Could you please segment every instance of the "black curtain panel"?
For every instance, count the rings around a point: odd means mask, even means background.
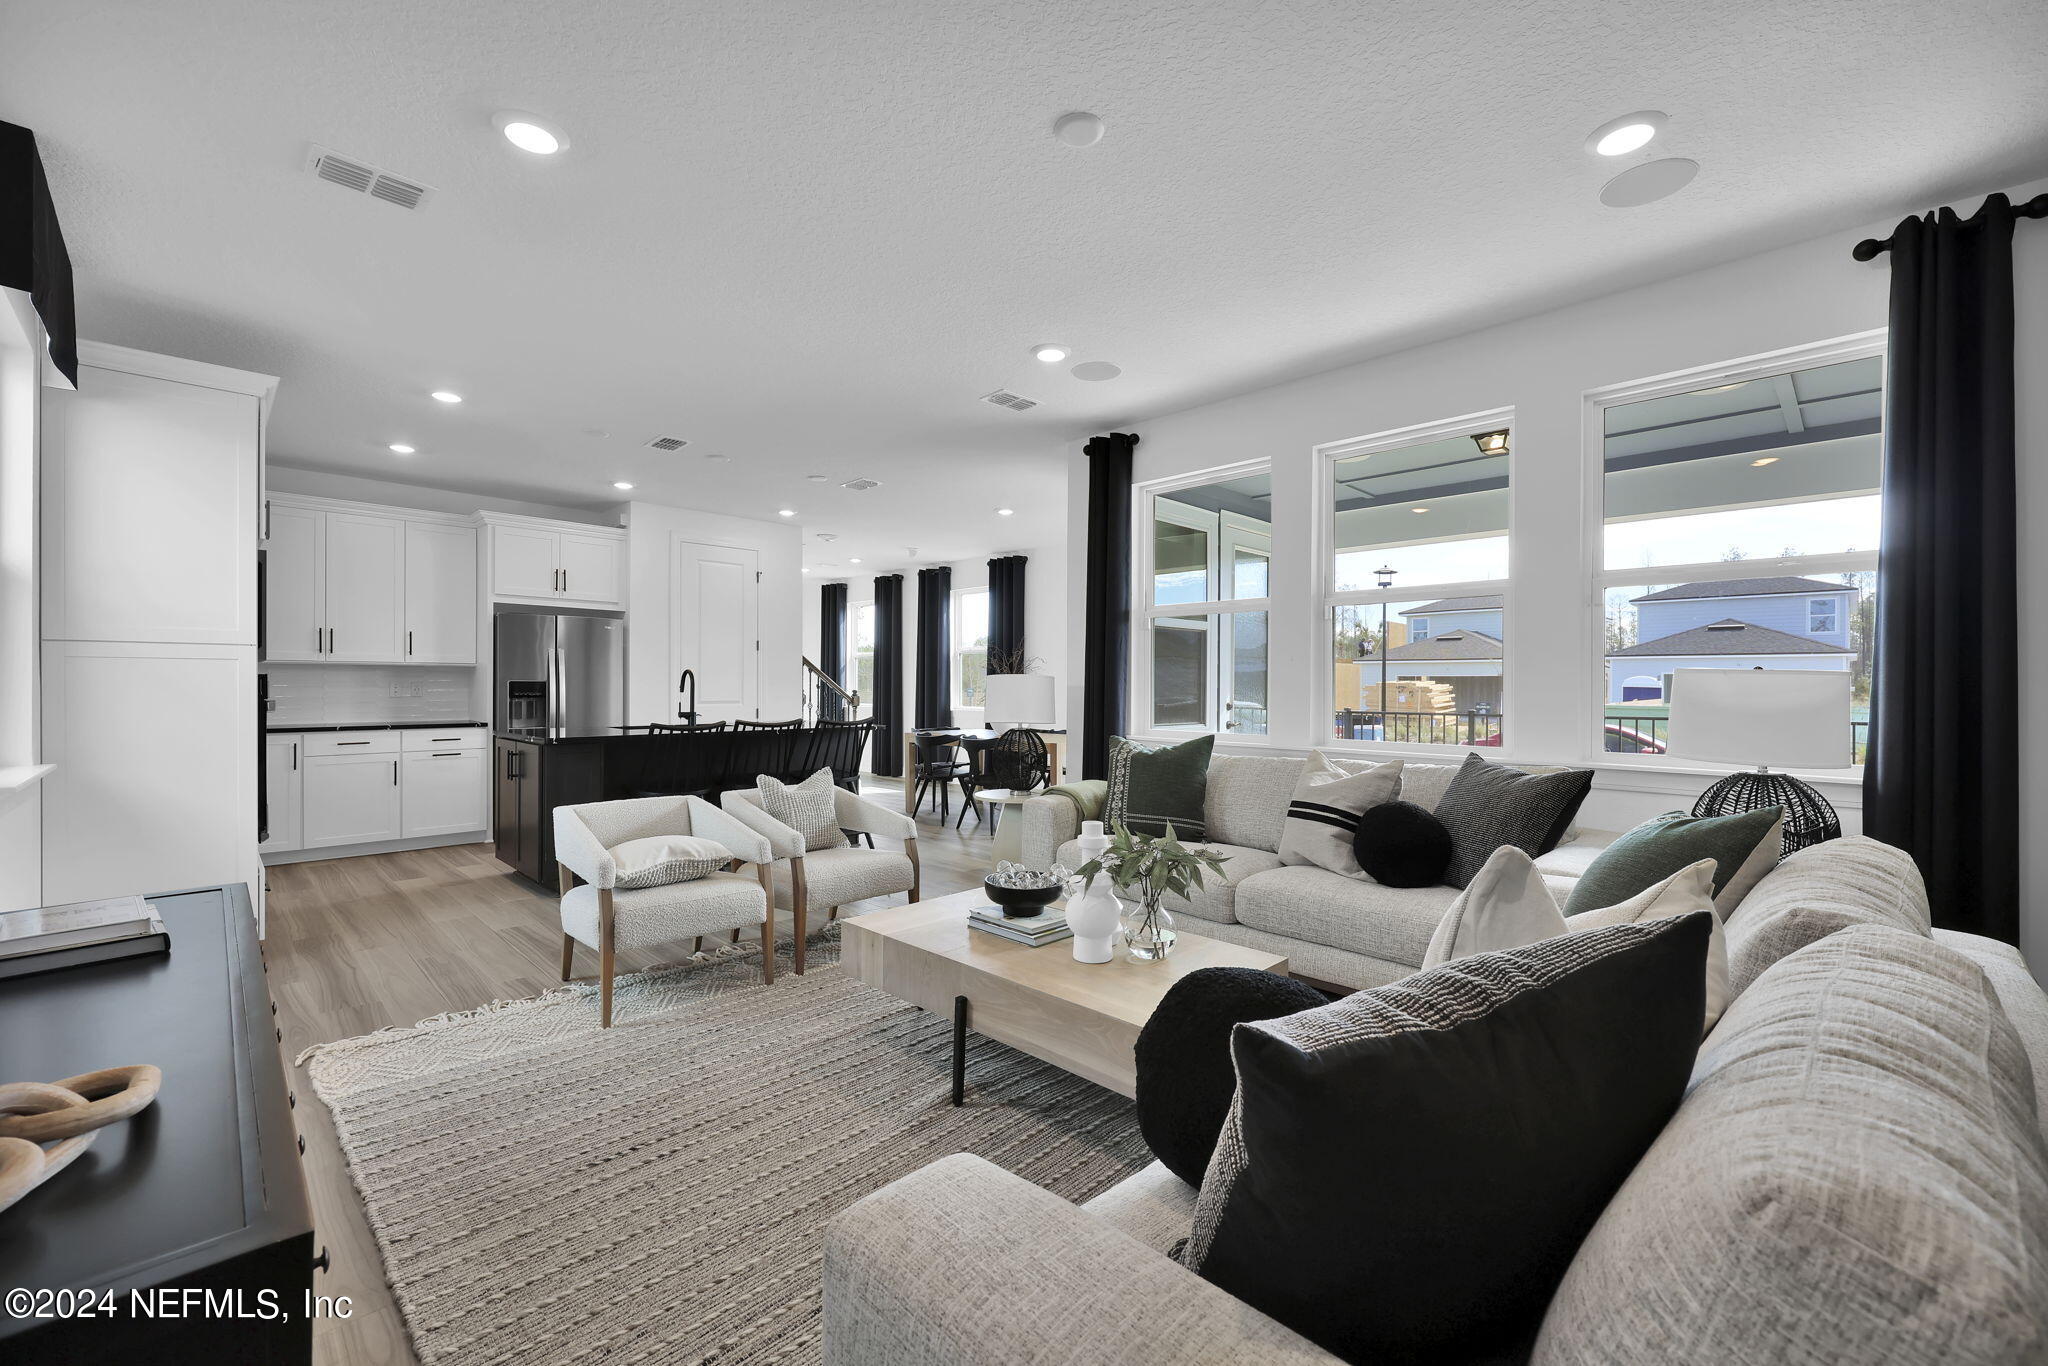
[[[1128,692],[1131,486],[1136,434],[1112,433],[1091,438],[1083,448],[1089,463],[1089,489],[1084,641],[1084,690],[1081,724],[1081,767],[1084,778],[1106,778],[1110,739],[1125,729]]]
[[[1023,654],[1026,647],[1025,630],[1026,557],[1019,554],[990,559],[988,563],[989,602],[989,650],[990,672],[1023,672]]]
[[[953,726],[950,686],[951,640],[950,622],[951,590],[950,568],[941,566],[918,571],[915,725],[920,728],[940,728]]]
[[[874,578],[875,632],[874,688],[871,717],[876,727],[871,746],[871,770],[879,776],[896,776],[902,773],[903,737],[903,683],[902,672],[903,644],[903,576],[897,573]]]
[[[835,682],[846,685],[848,587],[843,583],[829,583],[821,587],[821,629],[818,664],[820,670]],[[817,713],[821,718],[844,719],[845,711],[842,700],[828,689],[822,689]]]
[[[72,269],[32,130],[0,121],[0,286],[26,291],[44,326],[53,363],[75,387],[79,379]]]
[[[1892,238],[1882,529],[1870,751],[1865,755],[1864,833],[1910,851],[1924,874],[1936,924],[2016,942],[2018,927],[2018,717],[2013,261],[2014,211],[2004,195],[1992,195],[1969,220],[1946,208],[1899,223]],[[1885,244],[1865,243],[1856,254],[1866,260]]]

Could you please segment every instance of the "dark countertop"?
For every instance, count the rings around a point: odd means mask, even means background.
[[[587,742],[603,739],[615,739],[637,733],[620,728],[606,728],[593,731],[557,729],[501,729],[494,731],[494,738],[540,745]],[[636,732],[645,739],[645,732]]]
[[[412,730],[458,728],[483,728],[489,723],[472,720],[439,720],[435,721],[412,721],[345,723],[280,724],[264,726],[266,734],[281,734],[384,730]]]

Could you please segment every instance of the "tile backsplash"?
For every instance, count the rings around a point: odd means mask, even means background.
[[[262,666],[269,679],[271,707],[266,722],[269,726],[365,722],[485,720],[473,698],[474,668],[466,667],[398,666],[276,663]]]

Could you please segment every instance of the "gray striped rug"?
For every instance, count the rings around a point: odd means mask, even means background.
[[[582,986],[314,1048],[301,1057],[334,1122],[417,1354],[429,1366],[481,1363],[803,1363],[819,1358],[821,1233],[831,1215],[895,1178],[949,1153],[972,1151],[1074,1201],[1086,1200],[1150,1161],[1128,1100],[993,1042],[970,1036],[968,1105],[949,1105],[950,1022],[868,988],[836,966],[836,941],[814,940],[808,974],[760,986],[757,951],[620,980],[614,1029],[598,1030],[594,989]]]

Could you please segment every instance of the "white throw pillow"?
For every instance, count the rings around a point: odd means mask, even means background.
[[[616,868],[615,887],[624,891],[698,879],[723,868],[733,860],[733,854],[717,841],[691,836],[654,836],[627,841],[609,850]]]
[[[830,768],[821,768],[798,784],[786,784],[768,775],[756,775],[763,808],[769,816],[794,830],[803,837],[806,851],[846,847],[849,842],[837,820],[835,794],[837,790]]]
[[[1317,866],[1357,881],[1374,881],[1357,862],[1354,844],[1361,812],[1393,800],[1400,793],[1403,765],[1398,759],[1359,770],[1340,768],[1319,750],[1312,753],[1291,796],[1277,853],[1283,864]]]
[[[1424,970],[1466,956],[1517,948],[1568,933],[1684,915],[1697,910],[1714,911],[1713,886],[1715,860],[1703,859],[1616,905],[1565,917],[1528,854],[1515,846],[1503,846],[1494,853],[1442,918],[1421,963]],[[1706,966],[1704,1032],[1717,1022],[1730,998],[1726,934],[1718,914],[1713,919]]]

